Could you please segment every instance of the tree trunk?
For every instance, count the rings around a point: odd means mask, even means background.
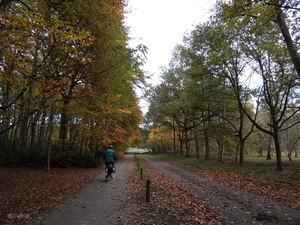
[[[32,119],[33,121],[31,123],[31,130],[30,141],[29,152],[30,160],[33,160],[34,152],[35,146],[34,148],[36,141],[36,128],[37,122],[33,117]]]
[[[48,173],[50,171],[51,163],[51,141],[48,141],[48,149],[47,154],[48,152],[47,161],[47,167]]]
[[[241,135],[240,140],[240,162],[239,160],[240,164],[243,164],[244,162],[244,155],[245,145],[245,141],[243,137]]]
[[[299,56],[297,52],[297,48],[295,44],[294,44],[284,18],[284,15],[281,8],[278,8],[278,13],[276,19],[278,25],[284,38],[288,50],[291,57],[291,59],[299,78],[300,78],[300,60]]]
[[[176,133],[174,119],[173,120],[173,150],[175,156],[176,154]]]
[[[7,130],[9,128],[11,121],[10,117],[9,110],[3,110],[5,111],[1,111],[2,115],[0,118],[0,119],[2,122],[0,125],[1,131]],[[8,141],[9,143],[13,139],[9,138],[9,132],[5,132],[0,134],[0,138],[1,148],[3,147],[4,151],[6,149],[10,149]]]
[[[180,155],[183,155],[183,139],[180,133],[182,132],[178,132],[178,137],[180,145],[179,148],[180,146]]]
[[[68,116],[68,112],[67,107],[68,101],[64,101],[63,110],[62,108],[61,117],[60,126],[59,139],[64,140],[68,139],[67,138],[68,132],[68,123],[69,119]]]
[[[271,160],[271,156],[272,146],[272,136],[270,136],[269,145],[267,151],[267,160]]]
[[[224,137],[223,136],[220,144],[219,147],[219,152],[218,161],[222,162],[224,151],[225,145],[224,141]]]
[[[292,161],[291,156],[291,152],[288,152],[288,155],[289,161]]]
[[[65,141],[67,140],[68,132],[68,124],[69,120],[68,111],[68,105],[70,101],[67,99],[65,99],[63,103],[63,107],[62,109],[61,116],[60,127],[59,138],[62,142],[61,151],[64,152],[65,150]]]
[[[278,171],[283,171],[282,163],[281,158],[281,151],[278,132],[276,129],[274,132],[274,137],[273,135],[274,141],[276,154],[277,168]]]
[[[25,116],[23,120],[22,120],[20,132],[20,137],[19,146],[16,148],[20,151],[25,153],[25,152],[27,148],[28,132],[28,116]]]
[[[209,143],[209,137],[205,132],[205,159],[209,160],[210,159],[210,155],[209,152],[210,154]]]
[[[37,149],[45,149],[46,147],[45,142],[46,144],[46,140],[47,140],[45,136],[46,130],[46,119],[47,115],[46,108],[44,108],[42,114],[40,125],[38,131],[38,138]]]
[[[185,145],[186,153],[185,157],[187,158],[190,157],[189,149],[188,142],[188,131],[186,127],[184,131],[185,141]]]
[[[199,159],[199,144],[198,137],[195,137],[195,141],[196,153],[196,158]]]
[[[239,141],[237,148],[236,149],[235,157],[235,161],[236,163],[238,159],[238,155],[240,148],[240,143]]]
[[[268,149],[267,152],[267,160],[271,160],[271,155],[272,157],[270,149]]]

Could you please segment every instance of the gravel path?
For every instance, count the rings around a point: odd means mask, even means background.
[[[214,181],[195,174],[185,169],[166,162],[160,161],[144,155],[143,154],[142,158],[152,164],[156,168],[186,187],[199,198],[199,200],[210,204],[214,209],[222,214],[222,219],[225,223],[240,224],[265,224],[300,225],[300,211],[288,207],[267,199],[262,196],[257,195],[237,189],[224,186]]]
[[[120,161],[116,163],[116,175],[115,179],[110,179],[106,182],[104,171],[97,176],[93,181],[74,196],[55,209],[44,215],[39,218],[35,225],[41,224],[46,225],[66,225],[70,224],[75,225],[91,225],[89,224],[102,225],[117,224],[119,207],[125,199],[126,188],[127,184],[127,178],[133,169],[135,160],[133,155],[124,155]]]

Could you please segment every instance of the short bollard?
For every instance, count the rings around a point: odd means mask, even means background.
[[[147,180],[146,183],[146,202],[149,202],[150,200],[150,180]]]
[[[140,171],[140,178],[143,179],[143,168],[141,168]]]

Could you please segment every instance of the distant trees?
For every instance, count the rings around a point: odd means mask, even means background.
[[[96,165],[102,150],[110,143],[114,143],[117,150],[121,151],[140,138],[139,125],[142,119],[142,115],[137,104],[137,98],[133,90],[135,84],[143,82],[143,73],[138,67],[144,63],[142,58],[146,48],[129,49],[126,45],[127,39],[127,30],[123,23],[124,13],[124,2],[116,0],[94,1],[32,1],[2,1],[0,5],[0,116],[0,164],[21,163],[46,163],[46,158],[51,156],[52,163],[67,164],[77,159],[89,158],[88,163]]]
[[[162,74],[163,82],[154,89],[150,99],[150,105],[148,117],[152,119],[154,130],[158,126],[165,126],[174,129],[174,133],[181,134],[176,139],[180,146],[184,142],[185,156],[189,157],[189,149],[194,148],[198,157],[199,149],[203,149],[206,159],[212,154],[217,153],[221,162],[224,153],[239,156],[239,162],[243,164],[245,151],[254,150],[260,153],[263,147],[271,158],[272,148],[276,152],[277,170],[283,170],[281,160],[283,137],[289,134],[289,129],[297,129],[299,112],[299,77],[297,77],[297,61],[294,53],[290,48],[296,49],[299,30],[290,17],[286,27],[278,26],[279,22],[285,23],[287,16],[294,16],[295,21],[298,14],[296,1],[277,2],[272,4],[267,1],[241,1],[237,0],[230,3],[218,2],[210,22],[196,26],[194,30],[183,39],[183,45],[176,46],[169,68],[165,68]],[[296,151],[299,135],[295,135],[290,141],[295,145],[287,144]],[[292,48],[284,34],[289,31],[292,39]],[[268,134],[271,139],[261,133]],[[296,10],[295,14],[288,11]],[[157,100],[167,99],[163,102]],[[169,91],[165,91],[167,86]],[[156,143],[150,139],[151,143]],[[178,152],[183,154],[182,150]]]

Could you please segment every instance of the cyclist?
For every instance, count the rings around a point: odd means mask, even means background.
[[[111,163],[112,165],[113,170],[115,170],[115,162],[118,161],[118,158],[116,153],[114,149],[113,150],[113,145],[110,145],[108,149],[106,150],[105,155],[105,164],[107,169]]]

